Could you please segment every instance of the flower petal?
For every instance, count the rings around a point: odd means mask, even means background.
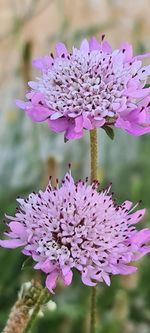
[[[112,48],[108,42],[109,41],[105,41],[105,39],[101,44],[102,51],[108,54],[111,54],[112,52]]]
[[[79,138],[78,139],[82,137],[83,135],[83,129],[80,131],[76,132],[75,129],[75,123],[73,124],[74,123],[69,123],[69,125],[66,131],[65,136],[67,139],[75,139]]]
[[[46,259],[46,262],[45,260],[42,264],[41,262],[40,269],[47,274],[50,273],[55,270],[56,266],[57,265],[52,264],[52,263],[49,259]]]
[[[142,98],[147,96],[150,92],[150,88],[146,88],[142,89],[136,90],[135,91],[132,89],[126,89],[124,92],[125,95],[133,98]]]
[[[81,44],[80,46],[80,50],[85,52],[88,53],[89,51],[89,44],[87,40],[85,39],[84,39]]]
[[[16,222],[11,222],[10,221],[9,226],[11,230],[12,231],[17,235],[21,237],[23,236],[24,238],[26,234],[26,229],[23,225],[22,223]]]
[[[49,109],[45,107],[41,106],[34,106],[28,109],[26,109],[26,112],[29,117],[35,122],[40,122],[44,121],[49,118],[52,113],[53,112]]]
[[[55,120],[53,120],[49,119],[48,122],[50,129],[57,133],[65,131],[68,127],[69,126],[69,122],[66,118],[62,117],[63,118],[59,118]]]
[[[48,68],[52,68],[51,67],[53,60],[50,56],[45,56],[40,58],[39,58],[32,61],[32,65],[36,68],[40,69],[41,70],[47,70]]]
[[[117,274],[125,275],[132,274],[137,271],[137,267],[125,265],[119,265],[118,268],[118,273]]]
[[[110,286],[111,282],[110,278],[108,273],[104,272],[102,272],[101,276],[107,285]]]
[[[73,274],[71,270],[68,270],[70,271],[66,274],[62,276],[63,280],[65,285],[68,286],[71,284],[73,276]]]
[[[17,98],[16,102],[16,106],[24,110],[26,109],[26,102],[25,102],[21,100],[18,100]]]
[[[82,273],[81,279],[82,277],[82,281],[85,285],[89,286],[93,287],[91,286],[96,286],[96,284],[97,283],[93,282],[92,281],[88,276],[84,276]]]
[[[57,43],[55,47],[56,49],[57,54],[60,58],[64,53],[65,57],[68,53],[68,51],[65,45],[66,44],[64,44],[60,42],[58,43]]]
[[[90,51],[95,50],[100,50],[101,49],[101,45],[100,44],[95,37],[92,37],[89,42],[89,45]]]
[[[75,119],[75,128],[74,129],[76,133],[78,133],[82,132],[83,128],[83,117],[81,116],[77,117]]]
[[[146,243],[146,242],[150,241],[150,230],[147,228],[144,229],[139,231],[135,234],[133,235],[131,239],[132,243],[133,245],[133,243],[137,245],[137,246],[141,246],[141,245]]]
[[[142,219],[144,215],[146,210],[144,209],[140,209],[142,210],[139,210],[134,213],[129,215],[130,219],[130,223],[133,224],[139,223],[138,222]]]
[[[53,272],[47,276],[46,281],[46,286],[48,290],[49,288],[49,290],[53,295],[54,293],[53,289],[56,287],[56,283],[59,275],[57,271],[55,271]]]
[[[125,61],[130,61],[132,59],[133,55],[133,50],[132,45],[127,42],[123,42],[125,43],[122,43],[121,48],[120,48],[124,55],[125,59]]]
[[[0,246],[6,248],[16,248],[22,246],[26,244],[26,242],[19,239],[12,239],[10,240],[0,240]]]

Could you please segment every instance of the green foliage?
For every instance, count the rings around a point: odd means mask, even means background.
[[[111,140],[115,139],[114,138],[114,132],[113,128],[112,128],[109,126],[105,125],[104,127],[103,125],[103,128],[106,133]]]

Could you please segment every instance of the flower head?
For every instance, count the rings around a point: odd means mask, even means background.
[[[136,206],[131,209],[132,204],[130,201],[126,201],[118,207],[114,202],[109,188],[100,192],[97,191],[98,183],[95,181],[91,186],[81,180],[75,183],[70,173],[67,173],[61,185],[53,189],[50,182],[45,191],[41,191],[36,194],[32,192],[26,200],[18,199],[21,208],[14,217],[8,217],[11,221],[9,224],[10,231],[6,234],[10,239],[0,241],[1,246],[9,248],[23,247],[22,251],[26,256],[31,256],[36,263],[35,268],[43,271],[47,274],[46,281],[46,286],[52,292],[55,287],[58,277],[61,277],[66,285],[71,284],[74,268],[80,272],[82,281],[85,285],[94,286],[99,282],[104,280],[110,286],[110,275],[115,274],[129,274],[134,272],[137,268],[127,264],[138,259],[150,251],[150,246],[146,245],[150,238],[150,230],[146,228],[140,231],[136,230],[135,224],[141,220],[145,212],[144,208],[133,213]]]
[[[28,102],[17,101],[17,105],[22,108],[31,119],[36,122],[48,121],[50,129],[56,132],[65,132],[65,139],[74,139],[82,137],[84,128],[90,130],[97,127],[112,126],[118,127],[133,135],[141,135],[150,131],[150,117],[149,113],[150,103],[150,88],[144,88],[147,78],[150,73],[150,66],[146,66],[142,67],[142,58],[149,56],[150,54],[146,54],[141,56],[133,56],[132,46],[127,43],[123,43],[120,48],[113,51],[111,47],[103,37],[100,43],[94,37],[89,41],[83,40],[79,49],[73,47],[72,52],[68,51],[64,44],[60,43],[56,44],[56,54],[44,57],[37,60],[33,61],[33,65],[42,72],[35,82],[29,82],[31,91],[26,94]]]

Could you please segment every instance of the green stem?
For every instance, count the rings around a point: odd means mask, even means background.
[[[98,151],[97,146],[98,148],[97,141],[97,133],[96,129],[94,129],[90,131],[90,147],[91,163],[91,183],[95,180],[97,179],[97,162],[98,154],[97,149]]]
[[[36,304],[35,305],[33,309],[33,311],[24,330],[23,333],[28,333],[30,330],[37,316],[42,305],[48,301],[49,297],[48,292],[46,288],[44,288],[41,292]]]
[[[90,131],[90,146],[91,164],[91,183],[98,178],[97,171],[97,166],[98,152],[97,137],[97,133],[96,129],[94,129]],[[90,333],[95,333],[96,321],[96,287],[92,287],[91,298],[91,302],[90,321]]]
[[[92,287],[91,294],[91,311],[90,316],[91,314],[90,319],[90,333],[95,333],[96,325],[96,287]]]

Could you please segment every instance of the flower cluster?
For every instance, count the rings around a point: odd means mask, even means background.
[[[31,256],[36,263],[34,268],[39,269],[46,273],[46,286],[52,292],[56,285],[58,277],[62,278],[66,286],[71,283],[74,269],[78,270],[81,275],[82,282],[87,285],[94,286],[99,282],[103,281],[110,286],[110,276],[113,274],[129,274],[134,272],[137,268],[128,264],[138,259],[150,251],[150,246],[146,244],[150,239],[150,229],[136,230],[135,224],[141,220],[145,212],[144,208],[135,212],[136,206],[131,209],[132,203],[126,200],[122,205],[117,206],[110,191],[110,187],[98,193],[98,182],[96,181],[90,186],[87,181],[81,180],[75,183],[69,171],[62,182],[61,186],[57,185],[56,189],[52,187],[50,182],[45,190],[30,194],[27,199],[17,199],[20,205],[20,209],[16,213],[15,217],[7,216],[10,220],[8,225],[10,230],[6,234],[8,240],[0,240],[0,246],[10,248],[23,247],[22,251],[26,256]]]
[[[82,137],[84,128],[90,130],[96,128],[107,126],[113,126],[121,128],[131,135],[137,136],[150,132],[150,116],[149,112],[150,106],[150,88],[145,88],[146,81],[150,73],[150,66],[142,66],[142,59],[150,55],[149,54],[133,56],[132,46],[127,43],[123,43],[119,49],[112,50],[110,44],[102,38],[100,43],[94,37],[89,41],[83,40],[79,49],[74,47],[70,54],[64,44],[60,43],[56,45],[56,55],[45,56],[33,62],[33,65],[41,71],[41,74],[36,81],[29,82],[31,91],[26,94],[27,102],[17,100],[17,105],[24,110],[31,119],[36,122],[48,121],[49,128],[55,132],[64,132],[65,138],[69,140]]]

